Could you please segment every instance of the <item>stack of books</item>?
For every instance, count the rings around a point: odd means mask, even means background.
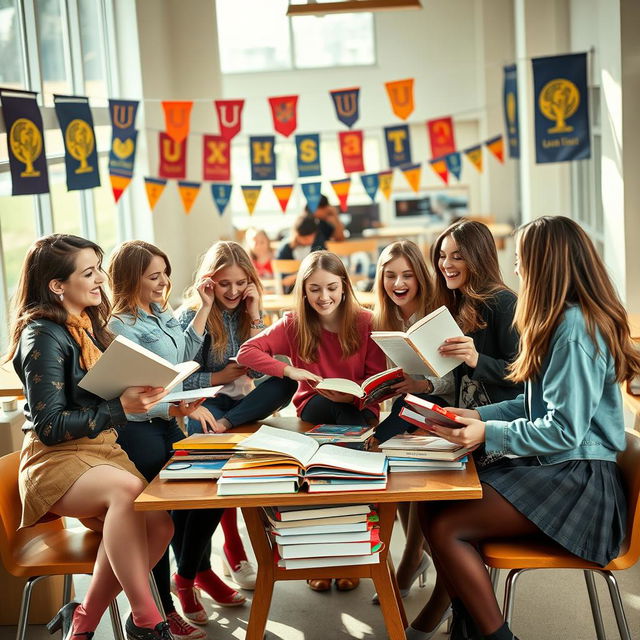
[[[378,517],[375,511],[367,504],[331,506],[333,505],[276,507],[264,509],[278,562],[278,566],[287,569],[299,569],[319,567],[373,564],[378,562],[378,555],[383,546],[379,538]]]
[[[364,450],[368,439],[375,431],[374,427],[355,425],[346,425],[320,424],[305,432],[305,435],[313,438],[320,444],[333,444],[350,447],[356,449]]]
[[[389,471],[394,472],[405,472],[439,470],[461,470],[466,468],[467,456],[475,447],[467,448],[447,441],[441,438],[429,436],[408,434],[401,434],[391,438],[380,445],[380,449],[384,452],[389,461]]]
[[[224,466],[218,484],[218,495],[260,494],[275,493],[295,493],[303,483],[307,483],[309,492],[384,490],[387,483],[387,462],[384,454],[356,450],[328,444],[320,445],[314,438],[294,432],[263,425],[259,430],[245,439],[237,445],[234,456]]]

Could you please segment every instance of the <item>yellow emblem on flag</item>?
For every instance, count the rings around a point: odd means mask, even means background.
[[[179,192],[186,215],[189,213],[198,194],[200,189],[200,183],[178,181]]]
[[[124,159],[130,156],[133,152],[135,148],[133,140],[130,138],[124,141],[116,137],[113,139],[112,148],[113,153],[120,159]]]
[[[414,110],[414,78],[384,83],[388,94],[392,109],[395,115],[404,120],[408,118]]]
[[[540,92],[538,99],[538,103],[541,113],[550,120],[555,121],[555,125],[549,128],[546,132],[551,134],[560,133],[568,133],[574,130],[573,126],[567,125],[566,120],[576,112],[580,104],[580,93],[577,86],[572,82],[565,78],[556,78],[547,83]]]
[[[420,188],[421,175],[421,171],[422,167],[420,163],[416,165],[412,165],[406,168],[402,169],[404,175],[407,181],[414,192],[418,192]]]
[[[25,164],[25,170],[20,173],[20,177],[39,177],[42,173],[35,169],[33,165],[34,161],[40,156],[43,146],[42,136],[37,126],[30,120],[26,118],[19,118],[12,124],[9,136],[10,148],[12,153],[16,159]]]
[[[379,172],[379,188],[382,193],[387,201],[389,200],[392,192],[393,178],[393,170]]]
[[[79,119],[73,119],[66,128],[65,137],[65,144],[68,151],[72,157],[80,162],[80,166],[75,171],[76,174],[80,174],[92,172],[95,168],[88,164],[87,159],[93,151],[95,144],[94,134],[92,128],[86,121]]]
[[[261,191],[261,186],[241,186],[243,194],[249,213],[253,214],[256,205]]]

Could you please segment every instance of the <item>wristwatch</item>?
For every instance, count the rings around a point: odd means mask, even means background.
[[[432,381],[428,379],[425,379],[426,385],[425,391],[424,393],[428,394],[432,394],[434,391],[434,386]]]
[[[265,327],[264,321],[263,321],[262,317],[261,317],[256,320],[251,320],[250,324],[250,328],[253,329],[264,329]]]

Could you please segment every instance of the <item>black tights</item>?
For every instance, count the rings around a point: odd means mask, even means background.
[[[483,484],[483,499],[443,503],[423,503],[420,512],[421,527],[431,548],[438,576],[443,582],[451,598],[459,598],[476,622],[481,632],[485,635],[493,633],[503,625],[504,621],[493,590],[488,572],[477,549],[477,544],[489,538],[543,535],[538,528],[490,486]]]

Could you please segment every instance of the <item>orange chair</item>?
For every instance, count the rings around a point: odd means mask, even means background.
[[[48,576],[65,575],[62,605],[70,600],[73,574],[91,574],[101,539],[100,534],[82,527],[66,528],[62,518],[19,530],[21,507],[18,484],[19,451],[0,458],[0,557],[5,568],[13,576],[27,579],[24,589],[16,636],[17,640],[25,640],[32,591],[36,582]],[[115,640],[124,640],[122,624],[117,604],[114,600],[109,607]]]
[[[300,267],[301,261],[293,259],[271,259],[271,264],[274,276],[274,282],[276,294],[283,295],[282,277],[288,275],[297,273]]]
[[[584,573],[598,640],[606,640],[600,607],[593,573],[599,574],[606,580],[620,635],[623,640],[632,640],[617,582],[613,572],[627,569],[636,563],[640,555],[640,434],[626,431],[626,450],[620,454],[618,461],[625,484],[628,502],[628,520],[627,535],[619,556],[613,560],[604,568],[576,557],[554,543],[542,541],[488,541],[482,545],[481,550],[485,563],[491,570],[494,587],[497,581],[497,571],[501,569],[510,569],[505,585],[504,614],[506,622],[510,625],[514,604],[516,581],[524,571],[536,569],[581,569]]]

